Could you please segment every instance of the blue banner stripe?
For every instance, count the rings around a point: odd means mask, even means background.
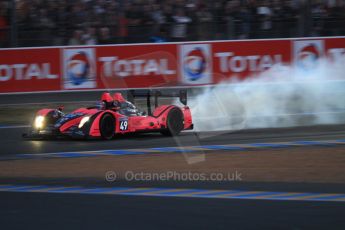
[[[208,149],[215,150],[246,150],[246,149],[242,147],[232,146],[215,145],[214,145],[206,145],[202,146],[198,146],[198,148]]]
[[[250,146],[255,147],[261,147],[276,148],[282,148],[291,147],[291,145],[287,144],[283,144],[267,143],[252,143],[254,144],[249,144]]]
[[[55,192],[53,193],[57,192],[61,192],[61,193],[73,191],[83,190],[83,188],[77,187],[67,187],[65,188],[60,188],[49,190],[49,192]]]
[[[145,154],[146,152],[135,151],[127,150],[104,150],[106,151],[101,151],[101,153],[111,154],[114,155],[128,155],[132,154],[136,155],[141,154]]]
[[[25,185],[18,185],[20,186],[14,185],[4,185],[6,186],[1,186],[0,189],[9,189],[10,190],[22,188],[28,188],[33,186]]]
[[[210,191],[205,190],[206,193],[197,194],[199,193],[193,194],[186,194],[189,198],[189,196],[193,197],[208,198],[217,198],[222,197],[228,195],[240,193],[245,193],[246,191],[231,190],[225,191],[209,190]]]
[[[194,152],[199,150],[188,149],[185,149],[182,147],[183,148],[173,147],[165,147],[161,148],[150,148],[153,150],[163,152]],[[156,151],[155,153],[157,153]]]
[[[330,200],[341,199],[345,199],[345,195],[334,195],[332,196],[326,196],[320,197],[310,198],[309,200],[317,201],[320,200]]]
[[[280,194],[276,192],[262,192],[260,193],[255,194],[251,194],[237,195],[233,197],[240,198],[252,198],[264,196],[273,195]]]
[[[335,140],[338,142],[345,142],[345,139],[337,139],[339,140]]]
[[[291,143],[298,144],[308,146],[319,145],[323,146],[324,144],[324,146],[331,145],[335,145],[332,143],[327,142],[315,141],[295,141]]]
[[[162,189],[162,192],[161,192],[156,195],[160,194],[158,195],[165,195],[174,196],[190,193],[194,192],[198,192],[202,190],[196,189],[186,189],[179,191],[170,192],[168,191],[163,191],[165,190],[169,190],[167,189]]]
[[[150,188],[146,189],[144,189],[129,191],[122,192],[121,194],[129,195],[134,194],[132,195],[136,194],[140,194],[142,193],[153,192],[160,191],[163,189],[155,188],[148,189]]]
[[[32,156],[35,154],[17,154],[15,155],[7,158],[10,159],[31,159],[35,157],[36,156]],[[1,157],[0,159],[2,159]]]
[[[46,157],[52,157],[67,158],[75,158],[84,157],[99,156],[99,154],[94,154],[78,153],[56,153],[58,154],[54,154]]]
[[[345,202],[345,194],[310,193],[275,192],[265,191],[256,191],[226,190],[228,191],[220,190],[192,189],[175,189],[178,191],[171,192],[172,188],[157,188],[113,187],[96,187],[92,188],[78,187],[67,187],[43,185],[0,185],[0,192],[31,192],[54,193],[69,193],[74,192],[80,194],[112,194],[111,192],[115,191],[113,195],[149,196],[170,197],[183,197],[187,198],[192,197],[205,198],[238,199],[249,199],[272,200],[276,200],[307,201],[322,201]]]
[[[11,189],[14,191],[31,191],[41,189],[45,189],[50,187],[47,186],[27,186],[29,187],[17,188]]]
[[[101,188],[98,188],[84,189],[81,190],[80,193],[84,193],[95,194],[100,193],[100,194],[104,193],[108,193],[113,191],[117,191],[133,189],[134,188],[118,187],[103,188],[105,187]]]
[[[203,197],[208,198],[206,197],[212,198],[212,197],[214,198],[225,195],[231,195],[231,194],[243,192],[244,191],[238,191],[234,190],[230,191],[231,190],[227,191],[217,191],[219,192],[215,191],[210,191],[210,193],[204,194],[198,194],[192,195],[198,197]]]
[[[95,188],[93,189],[86,189],[79,191],[82,193],[89,193],[91,194],[104,193],[108,192],[113,191],[112,189],[108,188]]]
[[[320,195],[316,193],[300,193],[296,194],[292,193],[291,194],[279,196],[279,195],[274,197],[274,198],[279,199],[287,199],[298,198],[306,196],[316,195]]]
[[[93,157],[111,155],[117,156],[118,155],[137,155],[146,154],[169,153],[180,153],[197,152],[201,149],[208,150],[230,150],[239,151],[251,149],[274,148],[281,148],[301,146],[333,146],[342,145],[345,143],[345,139],[337,139],[339,140],[319,141],[312,141],[308,140],[302,141],[297,141],[282,143],[260,143],[244,144],[240,146],[234,145],[203,145],[199,146],[177,147],[164,147],[156,148],[140,149],[100,150],[96,151],[64,152],[53,153],[39,154],[16,154],[16,155],[0,157],[0,160],[35,159],[66,158]]]

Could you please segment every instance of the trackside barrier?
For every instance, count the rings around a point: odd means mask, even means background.
[[[325,56],[335,59],[345,54],[345,37],[329,37],[325,38],[313,38],[253,40],[225,41],[149,44],[111,45],[102,46],[54,47],[0,49],[0,93],[11,93],[85,91],[111,89],[167,88],[174,87],[182,88],[195,87],[215,84],[233,78],[244,79],[262,72],[277,64],[287,64],[296,63],[302,66],[308,62]]]

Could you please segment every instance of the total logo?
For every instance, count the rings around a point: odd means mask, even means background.
[[[204,55],[204,54],[200,48],[197,48],[193,50],[188,54],[187,54],[184,60],[184,69],[192,81],[198,80],[202,75],[206,69],[207,63],[206,58]]]
[[[95,74],[96,70],[95,65],[95,60],[94,49],[90,48],[86,48],[82,49],[64,49],[64,89],[89,88],[95,88],[96,86]]]
[[[67,73],[70,79],[75,85],[79,85],[86,81],[89,76],[90,70],[90,64],[87,56],[85,52],[80,52],[71,57],[67,65]]]
[[[211,68],[211,50],[209,44],[191,44],[187,45],[180,45],[180,57],[181,79],[182,83],[189,84],[207,84],[212,83]]]
[[[323,40],[303,40],[301,41],[294,41],[294,63],[298,66],[304,69],[310,69],[314,67],[315,67],[317,60],[323,56],[324,54],[324,45]]]

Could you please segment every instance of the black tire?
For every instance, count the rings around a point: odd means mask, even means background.
[[[175,107],[169,111],[167,118],[167,129],[161,131],[162,134],[166,136],[175,136],[179,134],[184,128],[184,117],[182,112],[180,108]]]
[[[113,116],[111,114],[107,113],[101,117],[99,126],[101,135],[103,139],[107,140],[111,140],[114,136],[115,132],[115,120]]]

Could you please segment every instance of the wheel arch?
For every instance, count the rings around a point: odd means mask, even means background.
[[[115,125],[116,128],[116,122],[117,118],[115,114],[109,111],[103,111],[101,112],[94,115],[92,115],[96,117],[92,118],[91,117],[92,121],[89,125],[90,125],[89,131],[88,132],[89,136],[96,137],[101,137],[100,127],[100,123],[101,119],[105,114],[109,114],[113,117]]]
[[[184,121],[185,117],[183,111],[180,107],[176,106],[172,106],[171,108],[167,109],[166,113],[165,111],[164,114],[166,116],[161,117],[162,120],[163,118],[165,123],[163,127],[163,123],[162,125],[162,129],[161,133],[164,135],[171,136],[175,136],[179,134],[183,129],[184,131]]]

